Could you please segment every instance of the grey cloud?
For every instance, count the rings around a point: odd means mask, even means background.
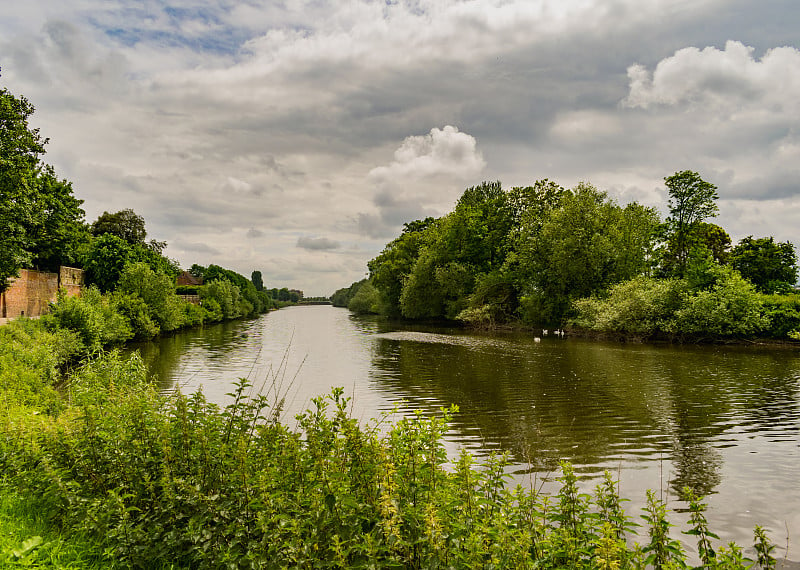
[[[297,241],[297,247],[308,250],[331,250],[340,248],[341,244],[339,242],[323,237],[319,238],[301,237]]]
[[[194,253],[217,255],[221,252],[205,243],[199,242],[186,242],[181,240],[177,240],[170,244],[170,249],[178,249],[187,252]]]
[[[154,0],[143,4],[127,0],[90,11],[70,0],[54,4],[35,0],[9,4],[0,25],[4,86],[29,97],[38,108],[33,121],[51,141],[46,159],[71,181],[87,212],[132,207],[145,216],[153,237],[191,244],[211,243],[215,252],[195,252],[246,274],[258,267],[270,281],[302,276],[304,289],[326,292],[364,275],[355,265],[314,278],[315,256],[342,258],[345,246],[333,257],[321,249],[296,248],[298,235],[321,235],[343,245],[359,240],[364,263],[410,219],[446,213],[464,188],[485,179],[501,179],[506,187],[548,177],[568,186],[585,179],[621,198],[657,201],[663,196],[663,176],[688,167],[719,184],[722,199],[772,206],[796,196],[792,183],[800,156],[798,95],[790,83],[766,95],[751,75],[697,75],[686,92],[675,77],[703,66],[697,55],[710,46],[723,54],[727,39],[753,47],[752,61],[763,63],[770,48],[796,44],[800,15],[795,0],[736,0],[579,2],[482,1],[463,3],[396,3],[351,2],[344,11],[337,3],[236,4],[173,2],[171,12]],[[459,160],[459,145],[449,146],[439,155],[414,142],[449,124],[476,142],[471,160]],[[627,69],[638,64],[647,73],[638,92],[650,105],[621,106],[631,92]],[[666,81],[655,70],[684,48],[696,48],[678,74]],[[273,247],[290,248],[307,269],[269,256]],[[798,77],[797,70],[785,67],[769,81]],[[393,156],[409,139],[407,160]],[[261,239],[246,239],[251,230],[262,232]],[[745,96],[730,97],[731,84]]]

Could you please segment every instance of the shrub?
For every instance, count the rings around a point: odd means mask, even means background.
[[[155,273],[146,263],[138,262],[127,265],[122,272],[119,279],[118,290],[141,298],[146,304],[150,319],[157,324],[161,331],[171,331],[180,328],[183,324],[181,300],[174,292],[174,279],[162,273]]]
[[[80,355],[83,348],[83,344],[77,333],[55,327],[51,317],[35,320],[22,318],[15,320],[0,328],[0,399],[6,405],[18,404],[40,408],[52,413],[63,407],[55,387],[62,382],[64,369]]]
[[[348,304],[348,309],[357,314],[377,314],[379,311],[379,298],[378,291],[366,280],[360,287]]]
[[[762,296],[756,292],[754,286],[735,271],[729,269],[716,283],[712,288],[687,297],[682,306],[675,314],[675,332],[684,335],[700,336],[711,335],[718,337],[745,336],[758,333],[768,328],[769,320],[763,310]]]
[[[767,328],[767,334],[774,338],[796,338],[791,335],[792,331],[800,330],[800,294],[794,294],[784,295],[765,295],[762,297],[765,312],[769,320],[769,324]]]
[[[182,304],[183,316],[183,325],[189,327],[202,325],[208,317],[208,312],[201,306],[186,302]]]
[[[674,279],[657,279],[641,276],[612,286],[607,298],[594,298],[581,299],[575,302],[576,317],[571,321],[574,326],[602,332],[620,332],[645,338],[674,331],[674,313],[680,308],[685,297],[685,282]]]
[[[160,329],[157,323],[153,322],[150,316],[150,309],[142,298],[135,294],[116,292],[114,295],[117,310],[128,319],[133,332],[134,337],[140,339],[149,339],[159,334]]]
[[[204,285],[200,290],[199,294],[203,302],[203,306],[207,308],[207,300],[214,300],[219,307],[221,311],[223,319],[231,319],[239,317],[243,314],[240,292],[239,288],[229,281],[220,279],[212,281]]]
[[[80,297],[70,297],[62,290],[59,294],[57,302],[52,308],[51,313],[59,327],[77,332],[87,352],[96,351],[109,344],[118,344],[133,338],[133,331],[127,319],[118,312],[111,297],[102,295],[96,287],[92,286],[83,290]]]

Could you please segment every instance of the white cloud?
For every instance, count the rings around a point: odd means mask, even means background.
[[[643,66],[637,64],[629,67],[630,93],[623,103],[630,107],[648,108],[655,105],[692,105],[706,108],[715,107],[735,118],[743,114],[753,114],[759,107],[764,115],[786,115],[797,111],[800,105],[800,50],[790,47],[771,48],[760,59],[754,58],[755,49],[736,41],[727,41],[724,51],[711,46],[701,49],[689,47],[678,50],[674,55],[659,62],[652,74]]]
[[[375,168],[369,173],[370,179],[379,184],[401,184],[425,178],[444,175],[462,179],[469,179],[480,173],[486,165],[481,154],[477,149],[477,143],[474,137],[459,131],[457,127],[446,125],[442,129],[434,128],[427,135],[407,137],[394,154],[394,161],[389,165]]]
[[[447,212],[467,181],[476,179],[484,169],[486,164],[479,150],[475,138],[453,126],[447,125],[442,128],[432,128],[427,135],[407,136],[394,153],[394,159],[390,164],[373,168],[368,175],[368,182],[374,189],[372,201],[379,214],[361,213],[358,219],[358,229],[366,235],[377,237],[394,234],[403,223],[429,216],[440,216]]]

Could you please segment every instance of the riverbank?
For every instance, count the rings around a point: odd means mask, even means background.
[[[443,434],[450,428],[447,415],[414,416],[377,430],[372,422],[357,422],[350,416],[351,403],[339,392],[317,399],[296,430],[275,422],[275,400],[247,399],[251,387],[238,383],[232,403],[217,407],[198,394],[165,398],[157,396],[141,363],[105,353],[54,379],[65,386],[45,399],[12,405],[1,411],[0,461],[14,488],[40,501],[37,512],[47,513],[50,523],[67,529],[67,536],[89,536],[97,550],[126,564],[159,558],[174,560],[177,567],[239,562],[300,566],[321,563],[348,567],[369,562],[416,567],[426,564],[479,565],[494,562],[499,567],[524,567],[536,561],[541,567],[594,566],[600,548],[612,549],[617,560],[638,564],[636,550],[613,540],[592,512],[602,513],[599,496],[574,504],[575,482],[568,466],[560,476],[560,489],[550,495],[510,488],[505,461],[487,454],[480,462],[462,454],[455,472],[448,466]],[[50,368],[37,355],[55,353],[64,340],[36,337],[37,357],[30,361],[42,374]],[[564,507],[581,513],[573,530],[563,525]],[[12,325],[31,334],[38,328],[34,322]],[[280,313],[312,317],[308,309]]]

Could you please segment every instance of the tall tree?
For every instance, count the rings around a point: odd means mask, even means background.
[[[716,186],[702,179],[697,172],[686,170],[665,178],[665,183],[670,197],[668,202],[670,214],[666,221],[669,237],[674,240],[674,253],[676,260],[676,271],[680,276],[685,273],[687,260],[691,249],[691,242],[690,235],[694,226],[707,218],[716,216],[718,212],[716,201],[718,197]]]
[[[28,121],[35,109],[25,97],[16,97],[3,87],[0,94],[0,292],[6,288],[10,278],[17,276],[20,268],[36,265],[46,269],[56,268],[60,263],[73,263],[78,244],[82,241],[84,212],[80,207],[81,201],[73,198],[71,184],[57,179],[51,167],[42,163],[39,158],[45,151],[46,141],[37,130],[30,127]]]
[[[262,273],[259,271],[253,271],[251,275],[251,281],[255,287],[256,291],[263,291],[264,288],[263,283]]]

